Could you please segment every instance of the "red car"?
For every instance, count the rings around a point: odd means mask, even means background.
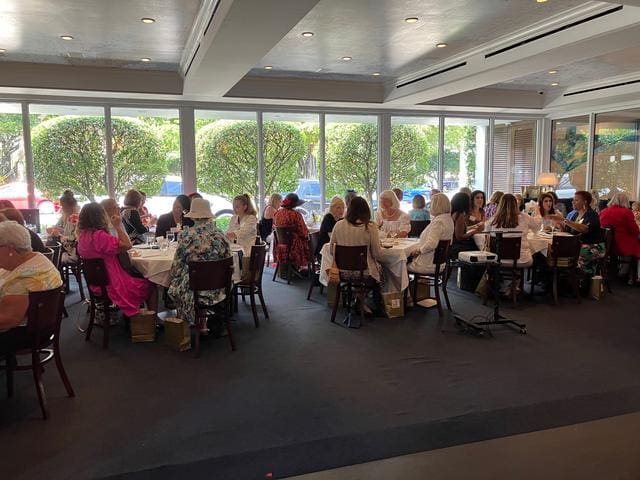
[[[0,200],[8,200],[12,202],[17,209],[25,209],[29,208],[28,202],[27,183],[25,182],[13,182],[0,186]],[[53,201],[43,197],[41,193],[36,188],[35,193],[35,203],[41,214],[52,214],[57,210],[56,205]]]

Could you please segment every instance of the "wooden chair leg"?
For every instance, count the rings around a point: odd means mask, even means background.
[[[437,302],[438,314],[441,319],[444,315],[444,312],[442,307],[442,303],[440,293],[440,289],[436,278],[433,286],[434,290],[435,298]]]
[[[85,295],[82,283],[82,278],[81,271],[80,267],[75,267],[74,269],[74,273],[79,290],[82,302],[86,301],[85,300]]]
[[[62,380],[66,390],[69,397],[74,397],[75,394],[65,370],[61,359],[59,345],[59,337],[57,333],[54,339],[53,344],[54,358],[57,369]]]
[[[553,277],[553,284],[552,288],[553,292],[554,304],[558,305],[558,272],[557,268],[554,268]]]
[[[332,310],[331,321],[333,323],[335,323],[335,319],[337,312],[338,306],[340,301],[341,291],[341,286],[337,284],[337,287],[334,305]]]
[[[199,359],[200,353],[200,338],[202,325],[201,322],[201,315],[196,311],[195,316],[196,314],[195,324],[194,347],[194,356]]]
[[[104,310],[103,331],[103,338],[102,349],[108,349],[109,343],[111,318],[109,306]]]
[[[40,353],[34,350],[32,353],[32,367],[33,375],[39,402],[42,413],[45,420],[49,417],[47,405],[46,397],[42,380],[43,367],[40,363]]]
[[[227,331],[228,336],[230,345],[232,351],[236,351],[236,346],[234,338],[232,333],[230,319],[226,316],[225,315],[224,320]],[[253,300],[253,295],[252,298]]]
[[[96,313],[96,306],[94,301],[92,300],[89,307],[90,315],[89,323],[87,327],[85,337],[85,341],[89,341],[91,336],[92,331],[94,326]]]
[[[268,313],[264,299],[261,287],[260,287],[257,292],[263,311],[265,318],[268,319],[269,317]]]
[[[288,259],[287,264],[287,284],[289,285],[291,284],[292,266],[291,261],[292,260]]]
[[[582,303],[581,302],[580,290],[579,285],[579,278],[577,272],[575,270],[571,272],[572,279],[572,283],[574,287],[574,291],[576,295],[576,299],[578,304]]]
[[[280,266],[279,262],[276,262],[276,267],[275,267],[273,276],[272,281],[274,281],[275,282],[278,271]]]
[[[255,298],[255,293],[253,288],[249,294],[251,307],[254,320],[255,327],[258,328],[259,326],[259,322]]]
[[[307,300],[311,300],[311,296],[314,285],[314,280],[312,277],[310,284],[307,297]]]
[[[450,312],[452,310],[448,294],[447,285],[446,279],[442,279],[441,284],[443,295],[444,296],[447,308]],[[437,283],[440,279],[441,278],[436,278]]]

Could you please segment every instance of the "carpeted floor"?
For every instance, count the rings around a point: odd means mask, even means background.
[[[234,327],[239,350],[230,352],[226,338],[205,342],[201,359],[168,350],[160,339],[156,344],[131,344],[123,330],[115,330],[109,352],[99,348],[100,330],[93,341],[86,344],[73,323],[84,322],[80,305],[70,308],[71,318],[65,321],[62,348],[65,366],[78,396],[68,400],[54,367],[46,368],[45,383],[52,419],[42,422],[30,373],[18,374],[14,399],[0,398],[0,479],[172,478],[259,479],[269,473],[278,478],[394,456],[640,411],[640,301],[637,289],[621,285],[601,301],[563,299],[558,307],[540,298],[508,312],[529,325],[526,337],[507,329],[497,330],[494,338],[480,339],[457,333],[449,318],[444,334],[439,329],[436,310],[413,310],[403,319],[378,319],[355,331],[328,323],[330,312],[316,290],[313,303],[306,301],[306,281],[291,285],[272,283],[265,273],[265,287],[271,318],[255,330],[249,308],[241,306]],[[453,309],[465,315],[489,313],[473,296],[451,289]]]

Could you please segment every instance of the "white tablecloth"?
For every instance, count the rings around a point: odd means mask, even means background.
[[[381,287],[382,293],[400,292],[408,287],[407,259],[412,251],[417,248],[417,239],[397,239],[393,248],[382,248],[382,258],[379,262],[382,267],[382,271],[383,281]],[[320,277],[320,281],[325,287],[328,283],[327,271],[331,268],[333,261],[332,253],[329,248],[330,243],[326,243],[321,250],[322,259]]]
[[[166,253],[156,249],[135,249],[129,250],[139,252],[140,256],[130,256],[132,265],[147,279],[153,283],[169,288],[171,279],[170,274],[171,267],[175,254],[175,248],[170,248]],[[232,245],[233,267],[234,265],[233,282],[239,282],[241,276],[239,258],[238,252],[241,248],[236,245]]]
[[[551,245],[553,237],[550,233],[530,232],[526,235],[531,249],[531,253],[534,254],[539,252],[546,256],[547,256],[548,248]],[[488,235],[486,234],[474,234],[474,240],[479,249],[482,250],[486,239]],[[570,235],[569,233],[563,232],[559,232],[554,235]]]

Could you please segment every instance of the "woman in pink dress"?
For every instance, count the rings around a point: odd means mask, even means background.
[[[129,250],[132,246],[131,241],[123,228],[120,215],[116,213],[110,217],[111,224],[115,229],[117,237],[109,234],[109,220],[105,211],[99,203],[89,203],[83,207],[80,213],[78,226],[79,234],[77,249],[81,257],[87,259],[101,258],[104,262],[110,280],[106,290],[111,301],[118,306],[127,317],[135,316],[139,311],[141,304],[146,301],[150,310],[157,311],[157,290],[148,280],[134,277],[127,273],[120,264],[118,257],[119,252]]]

